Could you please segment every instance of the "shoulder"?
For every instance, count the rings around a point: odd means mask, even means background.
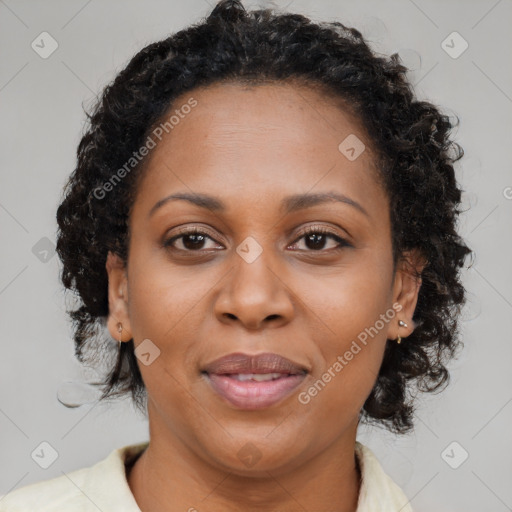
[[[360,491],[357,512],[364,512],[368,511],[377,512],[395,512],[399,510],[402,512],[413,512],[408,499],[399,486],[387,475],[376,457],[370,448],[356,441],[355,452],[361,471],[361,475],[362,479]]]
[[[12,491],[5,495],[0,496],[0,512],[25,512],[32,511],[43,512],[55,511],[64,506],[69,510],[79,509],[83,504],[83,499],[79,489],[83,487],[88,475],[92,470],[92,468],[84,468],[52,479],[34,483]]]
[[[106,458],[92,466],[76,470],[51,479],[31,484],[0,496],[0,512],[59,512],[65,511],[96,512],[102,510],[130,512],[140,512],[126,480],[125,461],[141,453],[149,443],[146,442],[114,449]]]

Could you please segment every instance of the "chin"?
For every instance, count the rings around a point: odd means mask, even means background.
[[[283,473],[300,463],[299,458],[305,452],[296,443],[297,435],[287,435],[288,442],[283,442],[279,436],[274,439],[267,435],[272,430],[266,429],[265,434],[259,435],[243,436],[243,440],[233,435],[228,444],[224,443],[215,444],[216,451],[208,451],[210,460],[214,465],[239,476],[256,478],[261,477],[268,478],[269,472],[276,475]],[[213,442],[210,438],[209,443]]]

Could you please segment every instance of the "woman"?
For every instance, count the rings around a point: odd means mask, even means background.
[[[381,423],[396,434],[413,429],[411,390],[433,391],[448,381],[444,363],[458,347],[457,317],[466,295],[458,274],[470,252],[455,230],[461,194],[451,165],[462,156],[462,148],[448,137],[453,124],[433,104],[415,99],[397,55],[387,58],[373,54],[358,31],[338,23],[314,23],[300,15],[245,10],[240,2],[222,0],[206,20],[142,49],[104,92],[78,148],[78,161],[57,214],[63,285],[78,292],[82,305],[73,312],[77,353],[82,362],[99,325],[119,342],[117,362],[104,384],[102,399],[129,394],[149,419],[150,441],[119,448],[94,466],[13,491],[0,500],[0,510],[204,511],[253,510],[366,512],[412,510],[406,496],[384,471],[370,449],[355,440],[359,421]]]

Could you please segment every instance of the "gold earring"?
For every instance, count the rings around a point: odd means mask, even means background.
[[[119,322],[118,321],[117,328],[118,326],[119,338],[119,344],[123,343],[122,342],[121,336],[122,328],[122,324]]]
[[[399,319],[398,325],[402,327],[407,327],[407,325],[404,321],[400,320]],[[400,335],[399,334],[396,341],[398,345],[399,344],[400,344],[402,339]]]

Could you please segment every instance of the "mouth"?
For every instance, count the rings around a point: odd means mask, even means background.
[[[208,382],[214,392],[236,408],[250,410],[265,408],[280,402],[302,383],[309,371],[306,367],[276,354],[265,353],[252,356],[240,353],[236,353],[218,359],[207,365],[201,372]]]

